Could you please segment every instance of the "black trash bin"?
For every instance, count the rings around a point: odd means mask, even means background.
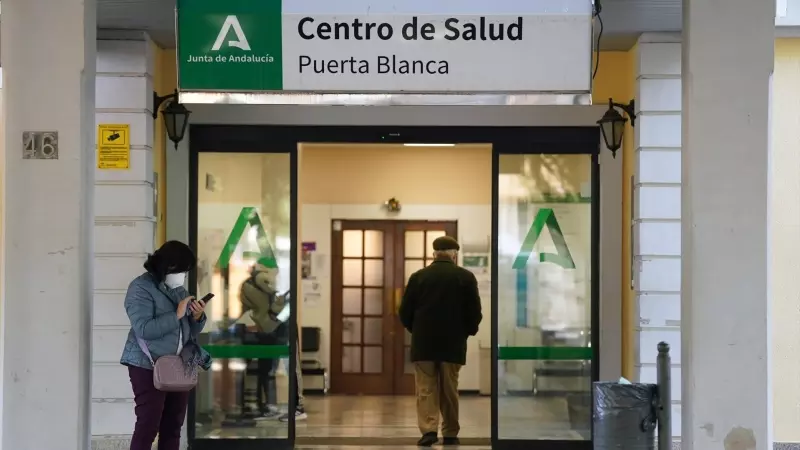
[[[654,450],[656,445],[655,436],[657,417],[657,385],[644,383],[624,384],[613,382],[595,382],[593,386],[593,438],[594,450]]]

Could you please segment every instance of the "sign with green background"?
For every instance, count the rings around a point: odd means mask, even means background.
[[[301,92],[590,92],[592,0],[495,0],[491,2],[483,0],[406,0],[400,3],[380,0],[177,0],[177,46],[179,89],[183,91],[242,92],[292,91]]]
[[[179,2],[178,25],[178,49],[180,86],[184,89],[247,90],[283,90],[282,53],[281,0],[246,1],[184,0]]]

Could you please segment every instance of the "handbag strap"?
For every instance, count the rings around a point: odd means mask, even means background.
[[[147,346],[146,343],[143,339],[137,337],[137,340],[138,344],[153,366],[155,366],[155,363]]]

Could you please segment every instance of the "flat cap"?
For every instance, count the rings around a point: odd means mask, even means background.
[[[460,250],[460,246],[455,238],[448,236],[442,236],[434,240],[432,244],[434,251]]]

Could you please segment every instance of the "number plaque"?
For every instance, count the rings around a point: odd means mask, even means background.
[[[23,159],[58,159],[58,131],[25,131],[22,136],[23,144]]]

